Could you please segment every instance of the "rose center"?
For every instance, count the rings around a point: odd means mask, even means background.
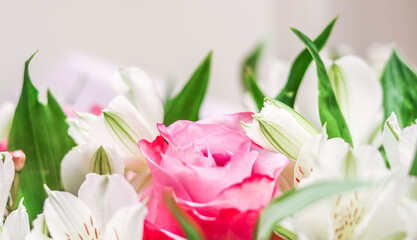
[[[215,162],[217,166],[221,166],[222,167],[228,165],[230,161],[232,156],[233,156],[233,153],[229,152],[224,152],[226,153],[211,153],[211,155]],[[201,151],[205,157],[208,157],[208,153],[207,149],[201,149]]]

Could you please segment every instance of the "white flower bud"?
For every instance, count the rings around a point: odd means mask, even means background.
[[[283,153],[292,159],[296,161],[300,150],[304,143],[313,136],[319,134],[316,128],[291,108],[284,104],[274,99],[266,98],[264,106],[259,114],[253,115],[254,121],[252,124],[241,123],[248,136],[256,143],[266,149]]]

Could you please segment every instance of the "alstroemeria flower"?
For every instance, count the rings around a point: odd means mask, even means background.
[[[152,126],[125,97],[119,96],[112,100],[108,107],[104,109],[102,114],[98,116],[85,113],[78,113],[78,119],[68,119],[70,124],[69,133],[79,145],[92,144],[96,146],[102,146],[106,149],[114,149],[116,153],[122,160],[126,169],[125,173],[131,172],[129,179],[133,182],[138,182],[138,193],[151,183],[151,178],[148,166],[136,143],[141,139],[151,140],[158,135],[156,128],[156,121]],[[89,158],[89,154],[82,154],[82,156],[87,157],[73,163],[73,169],[68,169],[64,164],[62,167],[62,172],[66,172],[71,171],[77,168],[84,169],[86,162],[91,162],[91,158]],[[80,183],[85,179],[80,176],[81,177],[74,181]],[[80,175],[77,173],[70,173],[67,175]],[[119,170],[120,166],[115,167]],[[116,173],[124,173],[122,172],[113,172]]]
[[[96,239],[112,240],[131,239],[142,239],[143,231],[143,222],[147,212],[145,205],[139,201],[135,189],[120,175],[102,176],[95,174],[88,174],[86,180],[81,187],[78,194],[79,198],[67,192],[51,191],[47,188],[48,196],[45,202],[44,211],[46,222],[51,236],[56,240],[81,239],[95,240]]]
[[[295,166],[294,173],[295,182],[300,186],[319,181],[330,180],[357,180],[374,183],[368,188],[358,189],[351,193],[342,194],[315,204],[296,214],[292,219],[297,233],[300,239],[378,239],[403,231],[398,205],[398,200],[408,189],[402,183],[401,179],[392,176],[392,172],[386,168],[384,160],[377,149],[369,145],[364,145],[353,149],[340,138],[327,139],[325,132],[321,136],[315,136],[304,145]]]
[[[96,151],[100,145],[107,150],[114,149],[115,153],[110,162],[114,171],[109,173],[125,173],[130,182],[134,184],[138,192],[142,192],[151,182],[150,172],[146,162],[137,145],[138,141],[142,139],[151,140],[159,134],[156,128],[156,124],[162,122],[164,112],[162,102],[157,92],[153,82],[144,71],[137,68],[130,68],[120,70],[111,77],[118,93],[122,95],[114,98],[99,116],[87,113],[76,113],[78,118],[67,119],[70,125],[69,133],[75,141],[80,146],[68,153],[62,167],[64,185],[66,189],[76,193],[76,186],[80,184],[84,179],[83,175],[78,172],[73,172],[80,168],[84,171],[93,172],[91,166],[91,152]],[[115,155],[119,155],[124,163],[124,167],[115,159]],[[86,144],[91,144],[97,147],[94,150],[90,147],[82,146]],[[126,171],[119,171],[120,169],[126,167]],[[71,185],[71,189],[67,189]]]
[[[353,142],[354,146],[358,146],[375,142],[379,146],[378,134],[383,120],[382,99],[382,89],[381,84],[372,68],[363,60],[355,56],[345,56],[333,62],[323,59],[329,74],[330,80],[339,106],[348,126]],[[320,126],[318,106],[318,89],[317,76],[314,63],[308,70],[304,79],[301,84],[296,98],[295,109],[314,125]]]

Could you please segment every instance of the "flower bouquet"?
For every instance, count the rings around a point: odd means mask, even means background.
[[[417,124],[417,76],[394,49],[381,72],[356,56],[330,56],[318,53],[325,45],[338,18],[334,18],[313,41],[296,29],[291,29],[305,47],[288,68],[280,68],[288,76],[279,89],[274,89],[263,81],[258,66],[264,47],[260,45],[244,59],[242,66],[243,100],[248,109],[258,113],[240,112],[199,119],[199,112],[209,81],[212,53],[208,54],[179,92],[162,100],[151,78],[139,68],[121,69],[110,78],[118,94],[105,108],[94,106],[90,112],[82,112],[59,103],[48,90],[46,103],[40,101],[37,90],[30,79],[29,65],[34,55],[26,61],[22,91],[16,107],[7,102],[1,106],[0,133],[0,211],[1,239],[20,240],[54,239],[58,240],[208,239],[417,239]]]

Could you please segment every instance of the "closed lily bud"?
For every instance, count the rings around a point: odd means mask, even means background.
[[[15,171],[21,171],[23,168],[25,163],[26,157],[25,153],[21,150],[15,150],[17,151],[10,152],[15,167]]]
[[[283,153],[292,159],[296,160],[303,144],[313,136],[320,134],[315,127],[294,110],[286,105],[272,98],[266,98],[265,101],[264,106],[259,114],[253,115],[254,121],[251,123],[241,123],[248,137],[252,139],[256,143],[266,149]]]
[[[101,175],[106,175],[106,174],[110,175],[113,173],[109,157],[105,150],[102,146],[100,146],[93,156],[92,162],[93,164],[93,173],[95,173]]]

